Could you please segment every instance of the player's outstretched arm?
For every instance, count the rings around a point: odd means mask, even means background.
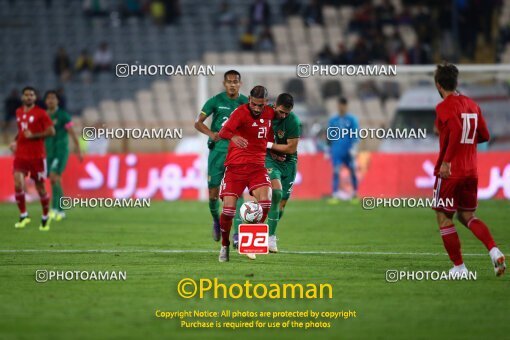
[[[197,118],[194,125],[195,129],[202,133],[206,135],[214,141],[218,141],[220,139],[218,135],[218,133],[216,133],[210,130],[208,126],[204,123],[208,116],[202,113],[200,113]]]
[[[299,142],[299,138],[292,138],[294,139],[289,139],[287,140],[287,144],[275,144],[271,142],[268,142],[267,148],[275,151],[284,153],[288,154],[292,154],[296,152],[297,152],[298,142]]]
[[[75,151],[77,155],[80,162],[82,161],[82,156],[80,148],[78,139],[76,134],[72,126],[72,124],[68,124],[67,126],[66,124],[66,129],[68,132],[73,142],[75,149]]]

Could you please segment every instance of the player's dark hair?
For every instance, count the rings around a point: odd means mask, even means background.
[[[254,98],[261,99],[267,99],[268,97],[268,93],[267,89],[263,86],[259,85],[256,85],[250,92],[250,96]]]
[[[46,100],[48,96],[48,95],[52,94],[56,96],[57,100],[61,101],[60,100],[60,98],[57,91],[55,90],[50,90],[46,91],[46,92],[44,96],[44,100]]]
[[[439,84],[444,90],[449,91],[454,91],[457,86],[457,81],[459,72],[456,66],[450,63],[445,62],[441,64],[438,64],[435,72],[434,77],[435,82]]]
[[[227,76],[230,75],[234,75],[239,77],[239,80],[241,80],[241,75],[238,71],[234,70],[230,70],[226,72],[225,72],[224,76],[224,80],[227,80]]]
[[[338,103],[340,104],[347,105],[348,101],[345,97],[341,97],[338,99]]]
[[[26,86],[22,89],[21,93],[24,94],[26,90],[27,91],[34,91],[32,92],[37,93],[34,87],[28,86]]]
[[[285,93],[281,93],[277,98],[276,102],[276,106],[280,106],[281,105],[288,109],[292,109],[294,105],[294,100],[291,94]]]

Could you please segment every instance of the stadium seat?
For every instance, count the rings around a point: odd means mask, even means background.
[[[116,102],[112,100],[102,100],[99,105],[99,107],[102,113],[102,116],[106,124],[110,127],[114,128],[121,127],[122,125],[121,117],[119,115]]]
[[[240,63],[243,65],[251,65],[256,64],[256,56],[255,52],[244,52],[240,53]]]
[[[291,79],[286,83],[285,90],[285,91],[293,95],[295,100],[295,101],[300,102],[301,100],[301,102],[306,100],[306,96],[304,84],[302,79]]]
[[[140,123],[139,118],[135,104],[134,100],[130,100],[124,99],[119,102],[119,109],[125,126],[129,128],[138,127]]]
[[[395,115],[396,114],[397,106],[398,103],[396,99],[389,99],[385,101],[385,105],[384,105],[386,116],[388,122],[392,122]]]
[[[324,23],[326,27],[330,27],[339,26],[338,15],[337,10],[335,7],[331,6],[324,6],[322,9],[323,19],[324,17]]]
[[[377,97],[373,97],[365,100],[361,103],[364,105],[371,127],[378,128],[384,127],[386,121],[385,116],[382,109],[380,99]]]
[[[276,50],[280,53],[290,53],[291,51],[291,47],[289,39],[289,35],[287,26],[280,25],[277,25],[273,26],[272,31],[276,46]]]
[[[322,96],[325,100],[331,97],[338,97],[342,95],[342,84],[337,80],[326,80],[322,85],[321,90]]]
[[[310,25],[308,29],[308,37],[309,37],[308,41],[310,42],[311,50],[312,55],[317,55],[322,49],[326,43],[325,38],[325,32],[322,26],[318,25]]]
[[[258,54],[258,63],[264,65],[272,65],[276,64],[275,54],[274,53],[264,52]]]
[[[102,117],[100,115],[98,110],[94,108],[90,107],[88,107],[84,109],[83,114],[83,119],[84,123],[90,126],[102,121]]]

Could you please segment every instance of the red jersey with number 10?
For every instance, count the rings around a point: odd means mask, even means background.
[[[479,107],[473,100],[466,96],[456,93],[454,93],[445,98],[442,102],[437,105],[435,125],[439,132],[440,146],[440,153],[435,167],[434,174],[438,175],[440,167],[443,162],[451,162],[451,176],[448,178],[458,178],[477,177],[477,144],[488,141],[490,137],[486,123]]]
[[[29,130],[32,134],[44,132],[49,127],[53,125],[52,121],[46,111],[39,107],[35,106],[25,113],[23,106],[16,110],[16,117],[18,132],[16,140],[16,148],[15,157],[21,159],[40,159],[45,158],[45,142],[44,138],[28,139],[24,136],[24,131]]]
[[[273,108],[266,106],[261,114],[256,117],[251,114],[248,104],[244,104],[235,109],[222,128],[219,133],[220,138],[230,139],[230,136],[237,135],[247,139],[249,145],[245,148],[239,148],[232,140],[229,144],[225,165],[249,165],[249,164],[265,166],[265,161],[267,142],[270,141],[273,134],[272,130],[271,123],[275,115]]]

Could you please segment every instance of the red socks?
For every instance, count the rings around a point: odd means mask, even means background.
[[[232,225],[233,219],[236,213],[236,209],[234,205],[234,207],[225,207],[224,205],[222,212],[220,216],[220,227],[222,238],[222,246],[229,246],[230,244],[229,238],[230,236],[230,232]]]
[[[18,208],[19,208],[20,214],[26,214],[27,210],[26,209],[26,205],[25,192],[23,191],[16,191],[15,193],[15,197]],[[47,216],[49,212],[49,209],[50,197],[47,192],[44,196],[40,197],[40,200],[42,208],[42,212],[43,216]]]
[[[21,215],[26,213],[26,207],[25,194],[23,190],[19,191],[16,191],[15,194],[15,199]]]
[[[257,203],[262,207],[263,213],[262,219],[261,219],[260,223],[264,223],[264,222],[266,219],[271,206],[271,200],[262,200]]]
[[[444,246],[451,260],[456,266],[462,264],[463,262],[461,251],[461,247],[459,238],[454,225],[453,224],[445,227],[440,227],[440,231]]]
[[[454,225],[452,225],[440,228],[440,232],[442,237],[445,248],[447,251],[450,258],[455,265],[459,265],[463,263],[461,251],[460,241]],[[490,251],[496,245],[488,228],[484,222],[473,216],[466,224],[466,225],[472,232],[486,247]]]
[[[467,223],[467,226],[471,231],[486,247],[490,251],[496,244],[488,228],[484,222],[473,216]]]
[[[42,208],[42,215],[44,216],[48,216],[49,208],[49,207],[50,198],[47,192],[44,196],[40,197],[40,200]]]

